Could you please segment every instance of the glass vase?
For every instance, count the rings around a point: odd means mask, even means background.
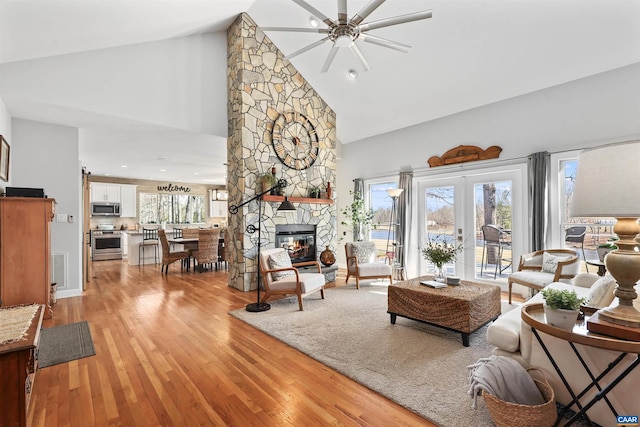
[[[435,265],[434,268],[434,280],[437,282],[446,283],[446,271],[443,265]]]

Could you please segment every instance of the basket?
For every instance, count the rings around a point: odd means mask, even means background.
[[[539,405],[526,405],[508,402],[488,393],[482,394],[493,421],[499,427],[538,427],[553,426],[557,418],[557,411],[554,392],[543,373],[543,372],[536,368],[528,368],[528,372],[534,370],[539,371],[543,380],[538,380],[534,378],[534,382],[542,394],[546,402]]]

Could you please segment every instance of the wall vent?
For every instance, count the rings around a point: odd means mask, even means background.
[[[68,279],[67,278],[67,261],[68,255],[65,251],[64,253],[51,253],[51,283],[57,283],[57,288],[58,290],[67,288]]]

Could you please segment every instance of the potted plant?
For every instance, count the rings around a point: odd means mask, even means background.
[[[256,182],[258,186],[257,192],[261,193],[268,190],[274,186],[278,182],[275,176],[270,172],[266,172],[258,175]]]
[[[618,248],[616,244],[614,242],[618,240],[618,238],[613,236],[610,240],[603,244],[601,244],[596,248],[597,252],[600,262],[604,262],[604,259],[607,254],[612,251]]]
[[[320,198],[321,191],[319,187],[314,186],[310,188],[310,197],[313,198]]]
[[[451,243],[446,243],[443,238],[437,239],[430,239],[424,247],[419,248],[424,259],[433,263],[435,267],[434,278],[437,282],[446,282],[446,276],[444,268],[445,264],[455,261],[458,253],[462,251],[463,247],[461,244]]]
[[[365,202],[359,192],[350,191],[350,193],[353,197],[353,202],[345,208],[341,210],[344,220],[340,222],[342,225],[350,227],[353,232],[353,239],[356,241],[363,241],[365,238],[366,230],[369,226],[373,226],[374,230],[376,228],[373,222],[374,213],[372,208],[366,209]]]
[[[575,324],[579,313],[580,305],[585,302],[585,299],[578,296],[574,290],[569,290],[565,289],[561,290],[550,288],[544,288],[541,292],[545,301],[544,307],[546,322],[551,325],[559,328],[571,330]]]

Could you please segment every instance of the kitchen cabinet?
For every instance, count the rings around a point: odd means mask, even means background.
[[[210,212],[209,217],[222,217],[227,218],[228,214],[228,201],[210,201]]]
[[[50,306],[50,289],[51,283],[50,254],[51,250],[50,229],[55,214],[54,199],[47,198],[3,197],[0,201],[0,306],[20,305],[37,303],[45,305],[45,318],[50,318],[52,314]]]
[[[128,185],[124,184],[119,186],[120,188],[121,217],[128,217],[133,218],[137,217],[137,185]]]
[[[102,202],[121,203],[121,192],[120,185],[116,184],[102,183],[90,183],[91,197],[91,202]]]

